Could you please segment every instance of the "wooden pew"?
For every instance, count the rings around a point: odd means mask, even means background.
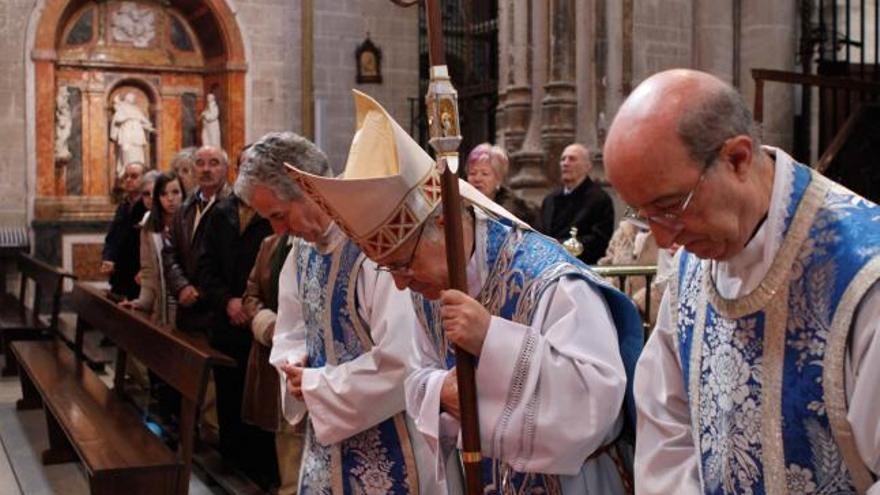
[[[20,374],[23,394],[19,409],[30,408],[42,403],[46,413],[50,447],[43,455],[43,463],[65,462],[79,458],[85,467],[93,494],[122,493],[126,495],[171,493],[184,494],[188,492],[197,417],[212,366],[235,366],[232,359],[211,349],[205,340],[155,325],[134,312],[120,308],[95,289],[77,282],[72,293],[72,305],[78,316],[75,348],[73,352],[57,341],[14,342],[12,348],[24,372]],[[144,426],[139,413],[125,396],[124,387],[125,361],[131,354],[181,394],[178,449],[174,453]],[[101,331],[119,348],[113,389],[108,389],[82,358],[82,335],[87,324]]]
[[[65,278],[75,279],[75,276],[25,253],[18,253],[18,269],[21,275],[18,298],[4,292],[0,300],[0,332],[2,330],[3,352],[7,359],[1,376],[9,376],[17,374],[16,361],[10,357],[9,348],[10,343],[16,340],[30,340],[48,337],[48,333],[57,332],[61,305],[61,297]],[[47,321],[39,316],[44,305],[46,298],[50,298],[50,308]],[[28,281],[34,281],[34,287],[32,301],[27,299]]]

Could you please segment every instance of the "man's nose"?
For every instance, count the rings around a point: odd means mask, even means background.
[[[655,222],[650,222],[650,228],[658,247],[665,249],[671,247],[675,244],[675,240],[681,232],[683,228],[674,228]]]

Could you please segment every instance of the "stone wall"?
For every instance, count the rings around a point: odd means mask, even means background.
[[[633,74],[632,87],[637,86],[639,82],[652,74],[666,69],[678,67],[690,67],[692,62],[692,0],[636,0],[633,4]]]
[[[245,140],[251,142],[267,132],[285,130],[300,131],[301,85],[300,56],[300,3],[287,0],[236,0],[237,12],[236,16],[248,49],[248,75],[249,81],[247,111],[249,118]]]
[[[314,86],[315,90],[316,140],[327,153],[334,171],[341,171],[344,166],[355,125],[353,100],[350,89],[356,88],[370,95],[385,107],[404,129],[408,131],[410,122],[409,97],[418,97],[418,11],[416,7],[406,8],[397,7],[388,0],[337,0],[332,2],[315,1]],[[381,84],[356,84],[355,50],[365,39],[368,32],[372,42],[382,51],[381,68],[383,80]]]
[[[0,74],[0,141],[2,145],[0,149],[0,227],[12,225],[25,226],[27,219],[27,174],[25,113],[26,109],[24,53],[25,36],[23,27],[27,25],[35,0],[3,0],[0,4]]]

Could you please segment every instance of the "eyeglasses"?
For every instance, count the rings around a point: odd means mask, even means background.
[[[641,208],[627,207],[624,213],[624,218],[638,227],[646,230],[650,230],[650,224],[654,223],[674,231],[680,231],[683,227],[683,223],[682,218],[693,199],[700,185],[704,180],[707,172],[711,167],[711,162],[703,168],[697,182],[691,190],[672,205],[659,208],[650,206]]]
[[[409,271],[422,237],[425,226],[427,222],[424,222],[420,227],[417,235],[415,244],[406,263],[398,263],[391,265],[378,265],[377,270],[394,274],[402,274]]]

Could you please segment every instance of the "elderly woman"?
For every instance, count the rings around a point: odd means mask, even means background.
[[[537,207],[526,200],[518,196],[503,184],[507,175],[509,164],[506,152],[500,147],[486,143],[482,143],[474,148],[468,156],[466,164],[467,181],[485,195],[525,222],[536,228],[537,214]]]
[[[196,147],[188,147],[180,150],[175,154],[170,163],[170,168],[180,179],[185,193],[191,194],[196,187],[197,183],[193,168],[194,168]]]

